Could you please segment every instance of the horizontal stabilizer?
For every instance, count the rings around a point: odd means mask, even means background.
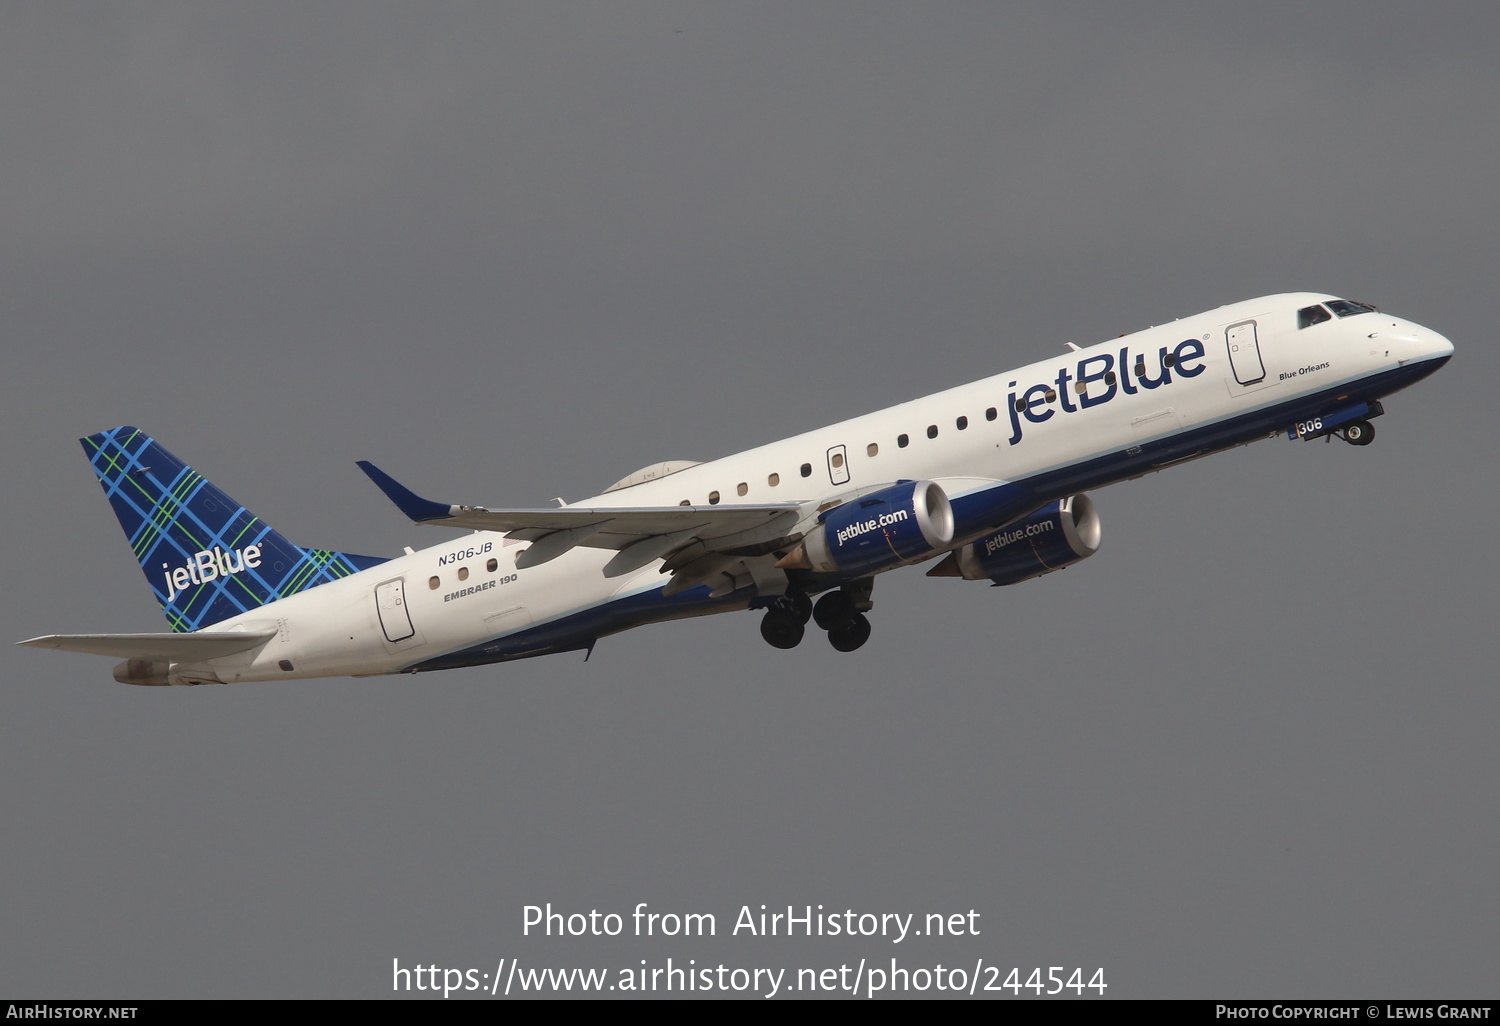
[[[275,630],[259,632],[164,633],[76,635],[48,635],[22,641],[17,644],[33,647],[86,653],[128,659],[145,659],[166,662],[198,662],[236,653],[260,646],[276,634]]]

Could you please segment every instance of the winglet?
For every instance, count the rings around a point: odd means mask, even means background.
[[[368,461],[360,460],[356,464],[394,504],[414,522],[425,523],[450,519],[454,516],[454,507],[420,497]]]

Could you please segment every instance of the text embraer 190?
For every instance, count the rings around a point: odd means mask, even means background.
[[[647,623],[732,610],[761,609],[760,633],[775,648],[794,648],[812,619],[838,651],[853,651],[869,638],[874,576],[901,566],[938,559],[927,575],[1012,584],[1073,564],[1098,550],[1099,518],[1085,491],[1279,433],[1304,440],[1335,435],[1356,446],[1370,443],[1383,398],[1434,372],[1450,359],[1453,345],[1438,333],[1359,303],[1319,294],[1286,294],[1238,303],[1044,361],[708,463],[666,462],[643,468],[589,499],[559,508],[499,509],[441,503],[420,497],[368,462],[358,464],[404,514],[419,523],[471,530],[461,539],[389,559],[295,546],[136,428],[120,427],[83,438],[85,450],[172,629],[172,634],[48,635],[21,644],[121,657],[114,679],[144,685],[218,683],[435,670],[594,647],[598,638]]]

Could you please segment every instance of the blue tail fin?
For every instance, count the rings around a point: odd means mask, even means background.
[[[126,425],[86,437],[80,441],[173,631],[189,632],[306,589],[382,563],[385,559],[297,547],[136,428]]]

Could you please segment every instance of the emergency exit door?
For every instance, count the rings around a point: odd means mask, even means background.
[[[845,445],[837,445],[828,449],[826,454],[828,471],[831,484],[836,485],[846,484],[850,479],[847,452]]]

